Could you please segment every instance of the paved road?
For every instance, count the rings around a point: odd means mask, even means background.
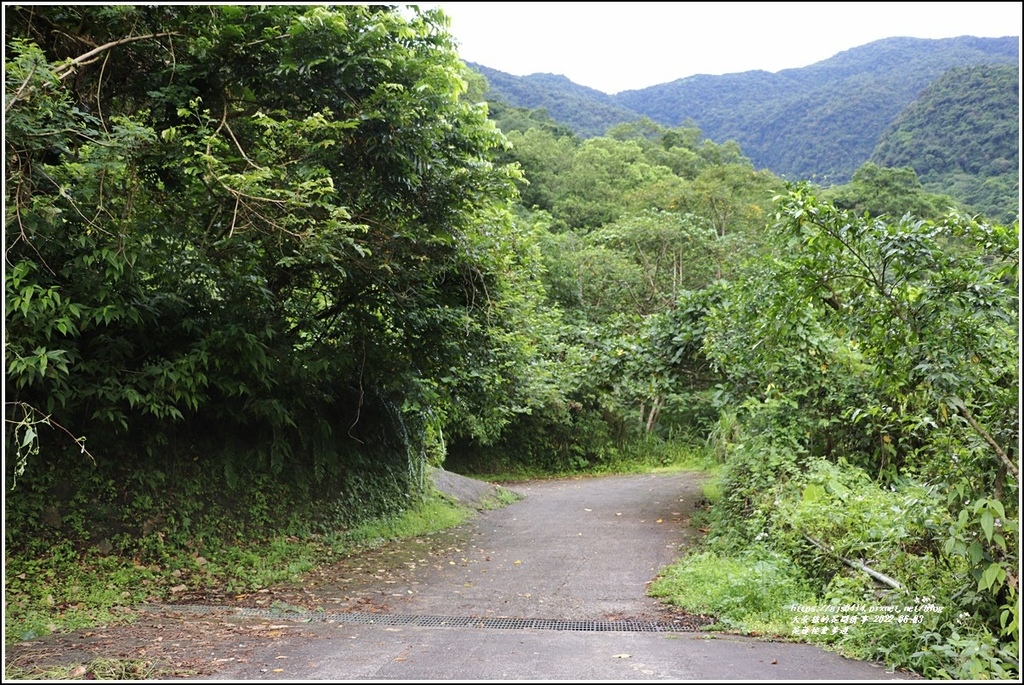
[[[218,679],[385,680],[881,680],[904,679],[879,665],[848,660],[809,645],[778,643],[725,635],[609,627],[609,621],[628,621],[637,627],[667,621],[663,607],[645,595],[646,584],[692,540],[687,522],[700,495],[698,478],[691,474],[625,476],[536,482],[510,486],[525,499],[500,510],[483,512],[459,532],[459,541],[447,559],[406,569],[401,581],[378,591],[388,599],[384,614],[357,616],[373,623],[354,623],[335,613],[332,620],[294,624],[296,637],[282,639],[244,663],[236,664],[218,674]],[[289,622],[276,620],[287,636]]]

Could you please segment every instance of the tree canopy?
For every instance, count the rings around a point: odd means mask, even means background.
[[[8,10],[6,270],[7,417],[29,427],[33,415],[87,439],[90,453],[107,463],[136,458],[140,449],[171,462],[199,450],[213,471],[261,470],[341,477],[373,450],[401,474],[420,461],[421,423],[442,422],[486,431],[529,400],[521,372],[530,336],[524,313],[534,304],[533,253],[514,247],[522,239],[510,213],[516,171],[489,161],[504,140],[481,107],[463,99],[466,72],[439,11],[405,13],[382,6],[133,6],[16,7]]]

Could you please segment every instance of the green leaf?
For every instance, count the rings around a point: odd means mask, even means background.
[[[994,518],[991,512],[987,510],[982,511],[980,518],[980,524],[987,540],[991,541],[993,532],[994,522]]]
[[[819,485],[814,483],[810,483],[804,488],[803,495],[803,501],[807,503],[815,502],[824,498],[826,493],[825,489]]]
[[[984,549],[980,543],[976,541],[973,541],[968,548],[968,553],[972,564],[978,564],[984,556]]]
[[[997,584],[1001,585],[1005,581],[1006,573],[1000,564],[996,563],[991,563],[984,571],[978,586],[979,592],[993,587]]]
[[[36,440],[37,436],[36,432],[31,425],[27,425],[21,440],[21,445],[23,448],[26,447]]]

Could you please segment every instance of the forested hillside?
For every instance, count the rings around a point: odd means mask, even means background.
[[[520,77],[513,76],[470,61],[468,65],[486,78],[490,88],[489,100],[497,99],[512,106],[530,110],[544,110],[560,123],[566,126],[582,137],[594,137],[603,135],[608,129],[617,124],[641,119],[642,115],[614,101],[613,97],[596,90],[575,84],[566,77],[552,74],[536,74]]]
[[[1018,38],[959,38],[943,39],[890,38],[855,48],[810,66],[773,73],[754,71],[718,76],[699,75],[648,88],[608,96],[549,75],[515,77],[478,66],[491,82],[491,97],[524,108],[544,107],[553,118],[584,136],[600,135],[613,123],[635,120],[637,113],[665,126],[694,125],[708,138],[719,143],[734,139],[757,168],[765,168],[790,180],[810,180],[823,185],[847,182],[859,166],[868,160],[883,134],[899,114],[933,81],[950,69],[976,65],[1016,65],[1020,62]]]
[[[1013,65],[954,68],[929,85],[913,103],[904,110],[880,139],[871,157],[872,162],[885,167],[911,167],[916,171],[924,187],[956,196],[976,210],[1003,221],[1011,221],[1019,212],[1019,116],[1019,69]]]
[[[961,38],[943,39],[890,38],[846,51],[809,67],[783,70],[775,74],[752,72],[715,77],[693,77],[672,83],[616,95],[614,101],[670,126],[692,119],[711,140],[735,140],[758,167],[764,167],[791,180],[807,179],[820,183],[842,183],[869,157],[877,141],[893,120],[926,86],[950,68],[979,64],[1017,64],[1019,60],[1018,38]]]
[[[6,8],[5,185],[5,625],[8,639],[27,639],[61,627],[95,625],[106,610],[135,602],[172,601],[176,593],[257,593],[266,579],[269,553],[334,561],[340,539],[378,516],[401,516],[424,504],[431,465],[482,475],[594,474],[699,465],[709,471],[702,526],[709,533],[695,551],[667,570],[651,590],[727,629],[821,642],[854,657],[883,660],[931,678],[1016,678],[1019,676],[1019,229],[957,211],[946,196],[924,189],[914,169],[859,164],[848,183],[822,191],[756,165],[739,143],[708,138],[698,127],[639,119],[581,138],[547,112],[507,104],[487,108],[482,77],[461,62],[442,12],[346,5],[53,5]],[[846,611],[845,631],[797,622],[794,604]],[[812,73],[857,79],[861,63],[853,54]],[[900,63],[906,40],[879,47],[874,55]],[[779,82],[758,75],[766,93]]]

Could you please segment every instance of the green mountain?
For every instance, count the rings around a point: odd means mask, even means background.
[[[585,137],[601,135],[613,124],[645,117],[669,127],[691,122],[700,128],[706,137],[719,143],[734,139],[755,165],[791,179],[809,179],[821,183],[843,183],[871,156],[876,144],[899,114],[934,80],[952,68],[989,64],[1018,65],[1020,40],[1016,37],[994,38],[961,37],[945,39],[889,38],[843,52],[807,67],[776,72],[754,71],[718,76],[699,75],[652,87],[610,95],[574,84],[566,78],[543,73],[520,78],[471,64],[490,80],[490,97],[518,107],[546,109],[550,116]]]
[[[997,220],[1011,221],[1019,211],[1019,76],[1017,67],[1006,65],[983,65],[952,69],[928,86],[915,101],[901,113],[879,140],[871,157],[873,163],[886,167],[910,167],[915,170],[925,188],[950,193],[980,212]]]
[[[488,99],[495,99],[512,106],[532,110],[543,109],[559,123],[569,127],[578,135],[585,138],[601,136],[611,127],[619,123],[641,119],[642,115],[614,102],[611,96],[601,92],[575,83],[563,76],[545,73],[518,77],[474,63],[468,63],[470,67],[484,75],[490,87]]]

